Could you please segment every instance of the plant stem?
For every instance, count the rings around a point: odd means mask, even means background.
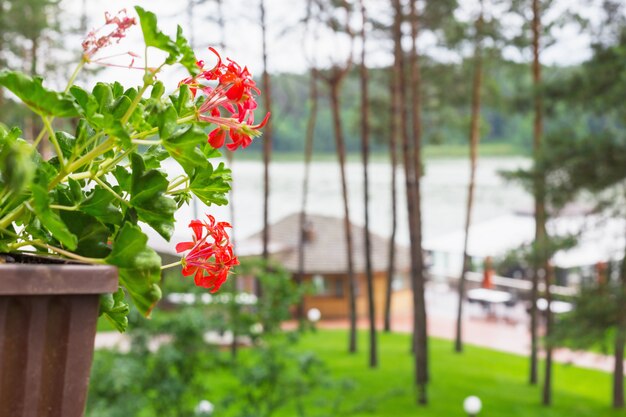
[[[67,84],[65,90],[64,88],[64,93],[68,93],[75,80],[86,61],[85,61],[84,56],[79,63],[70,77]],[[33,147],[36,148],[45,135],[46,131],[48,131],[47,127],[41,130],[39,134],[33,143]],[[50,117],[47,122],[51,124],[55,117]],[[45,121],[46,117],[42,117],[44,120],[44,124],[46,123]],[[55,135],[52,133],[51,138]],[[60,156],[61,161],[62,156]]]
[[[134,144],[139,145],[146,145],[151,146],[155,145],[159,145],[163,142],[160,140],[156,141],[146,140],[137,139],[133,139],[130,141]]]
[[[112,194],[112,195],[126,206],[129,206],[129,203],[122,197],[118,194],[111,188],[105,183],[97,177],[95,177],[92,179],[106,190]]]
[[[188,181],[189,178],[185,175],[179,175],[180,179],[171,183],[168,187],[167,191],[169,192],[173,190],[173,189],[187,181]]]
[[[183,260],[179,261],[165,265],[161,266],[161,270],[162,270],[174,267],[181,265],[182,265],[182,261]]]
[[[20,216],[25,208],[24,204],[14,208],[14,209],[1,219],[0,220],[0,229],[4,229]]]
[[[78,206],[77,205],[73,206],[70,206],[56,205],[53,204],[49,206],[51,210],[52,209],[70,211],[76,211],[78,210]]]
[[[60,165],[60,171],[64,173],[66,163],[61,149],[59,144],[57,140],[49,118],[45,116],[42,116],[42,120],[45,128],[48,132],[50,141],[53,145],[59,161]]]
[[[137,149],[136,145],[132,147],[124,152],[122,152],[114,158],[110,158],[104,161],[100,166],[99,170],[95,173],[89,172],[91,171],[68,175],[69,177],[76,180],[87,179],[92,179],[96,177],[100,177],[108,171],[110,166],[115,165],[129,154]]]
[[[21,242],[11,245],[9,249],[17,249],[21,247],[30,245],[39,247],[47,249],[69,258],[77,260],[83,262],[93,264],[107,264],[103,259],[84,257],[65,250],[45,243],[38,239],[35,240],[25,240]],[[18,237],[18,235],[7,230],[1,230],[5,233]]]
[[[84,151],[94,144],[98,139],[102,137],[105,133],[104,131],[100,131],[90,138],[87,141],[76,153],[78,155],[82,154],[83,150]],[[69,162],[70,164],[74,161],[70,160]]]
[[[84,257],[65,250],[60,248],[55,247],[47,244],[36,241],[29,242],[34,246],[42,247],[72,259],[80,261],[85,263],[96,264],[106,264],[106,262],[102,259]]]
[[[91,161],[102,154],[106,152],[114,147],[113,137],[109,137],[106,141],[99,145],[91,151],[86,154],[73,163],[69,164],[66,170],[68,172],[72,172],[79,168],[86,163]],[[64,179],[66,175],[64,172],[60,172],[54,180],[50,184],[48,188],[50,190],[52,189]]]
[[[127,123],[135,109],[139,103],[143,95],[149,86],[151,84],[144,82],[143,86],[141,88],[138,92],[136,96],[131,103],[130,107],[129,107],[124,115],[120,120],[122,125],[124,125]]]
[[[44,137],[47,131],[46,129],[42,129],[36,139],[34,140],[33,145],[33,149],[36,149],[40,142]]]
[[[69,92],[69,91],[77,77],[84,65],[85,65],[86,61],[84,57],[82,57],[81,60],[76,67],[70,77],[64,91],[65,93]]]
[[[169,190],[165,193],[168,195],[175,195],[184,193],[189,192],[191,191],[190,187],[185,187],[185,188],[174,190],[169,191]]]

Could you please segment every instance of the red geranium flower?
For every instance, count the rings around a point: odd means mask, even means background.
[[[199,91],[206,97],[198,109],[198,119],[218,126],[208,134],[208,143],[215,148],[219,148],[224,145],[228,132],[232,142],[225,145],[232,151],[240,147],[245,148],[251,143],[253,138],[261,134],[258,130],[266,124],[269,118],[269,112],[260,124],[254,125],[254,110],[258,107],[254,96],[260,93],[248,69],[229,59],[228,64],[224,63],[218,52],[212,48],[208,49],[217,56],[217,64],[209,70],[204,70],[204,62],[198,60],[197,64],[201,70],[200,75],[183,79],[178,85],[188,84],[194,99]],[[202,81],[217,82],[216,86],[204,85]]]
[[[194,276],[195,285],[207,288],[213,293],[217,291],[226,280],[231,267],[239,264],[238,258],[234,255],[233,248],[225,229],[232,226],[226,222],[216,222],[213,216],[207,215],[209,221],[192,220],[189,226],[193,231],[193,241],[183,242],[176,245],[176,252],[190,251],[187,255],[183,256],[182,262],[183,268],[182,272],[184,276]]]

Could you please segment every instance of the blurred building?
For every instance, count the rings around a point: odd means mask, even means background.
[[[561,239],[570,238],[574,245],[557,251],[551,260],[556,274],[556,284],[565,287],[576,288],[596,281],[598,268],[605,268],[604,274],[610,279],[617,279],[619,264],[624,255],[626,219],[613,217],[609,214],[591,212],[584,207],[568,206],[547,221],[547,231],[550,236]],[[471,225],[468,252],[476,269],[480,270],[485,257],[493,257],[500,266],[500,274],[506,277],[522,279],[526,278],[525,269],[529,266],[518,258],[524,251],[528,251],[534,240],[535,232],[535,223],[532,210],[521,210],[511,214],[475,223]],[[464,230],[459,230],[424,241],[424,249],[431,255],[432,263],[430,270],[430,275],[444,279],[458,279],[462,265]]]
[[[347,271],[347,252],[343,219],[334,217],[312,214],[307,214],[304,236],[304,257],[303,282],[310,287],[309,295],[304,297],[305,309],[317,308],[321,311],[323,319],[344,318],[349,317],[349,285]],[[293,213],[270,226],[270,242],[269,249],[271,257],[295,276],[299,273],[299,259],[300,213]],[[378,318],[382,320],[387,283],[387,273],[389,253],[389,240],[370,232],[372,249],[371,253],[374,278],[374,286],[376,313]],[[412,305],[408,272],[410,268],[410,256],[408,248],[396,245],[395,249],[396,263],[396,271],[392,285],[392,313],[405,313],[410,311]],[[361,318],[367,315],[367,292],[365,268],[365,233],[363,227],[352,225],[354,272],[356,280],[357,314]],[[243,241],[237,243],[238,256],[258,256],[262,251],[262,233],[260,232]]]

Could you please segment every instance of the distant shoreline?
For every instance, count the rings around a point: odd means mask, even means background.
[[[426,145],[423,150],[423,155],[425,159],[464,159],[469,158],[469,150],[467,145]],[[526,151],[519,147],[511,144],[501,143],[487,143],[479,146],[479,157],[527,157],[530,155]],[[272,160],[276,162],[296,162],[305,160],[302,152],[289,151],[287,152],[273,151],[272,156]],[[262,161],[262,154],[260,151],[250,149],[243,152],[237,152],[235,156],[235,160],[250,161]],[[318,152],[313,154],[313,161],[321,162],[332,161],[336,161],[336,154],[329,152]],[[383,162],[389,160],[389,154],[386,152],[372,152],[371,157],[371,162]],[[362,160],[359,152],[351,152],[347,157],[350,162]],[[401,155],[399,155],[399,162],[401,162]]]

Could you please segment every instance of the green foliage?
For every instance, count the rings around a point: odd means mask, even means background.
[[[92,375],[88,400],[87,415],[102,417],[120,417],[127,416],[146,417],[159,415],[168,416],[192,416],[199,399],[205,398],[211,388],[211,379],[206,377],[221,365],[221,360],[216,350],[202,340],[207,329],[204,313],[202,309],[188,307],[179,310],[175,313],[158,312],[152,321],[141,320],[137,314],[131,315],[131,326],[128,333],[131,345],[129,352],[125,353],[105,350],[97,351],[92,369]],[[156,350],[153,346],[160,337],[160,345]],[[168,339],[164,342],[163,335],[168,335]]]
[[[231,277],[218,294],[210,296],[211,302],[207,305],[176,306],[174,310],[163,310],[155,312],[151,321],[139,321],[136,314],[131,315],[131,325],[128,334],[131,344],[129,352],[97,351],[93,367],[87,416],[110,417],[163,415],[170,416],[191,416],[201,399],[209,399],[222,416],[271,416],[281,409],[295,407],[298,416],[319,415],[319,410],[329,408],[328,416],[335,415],[341,403],[341,397],[348,389],[348,384],[335,382],[323,364],[313,353],[299,351],[296,347],[301,334],[294,332],[284,332],[280,324],[289,317],[289,309],[300,299],[288,274],[274,266],[273,272],[263,272],[261,279],[265,296],[257,304],[241,303],[243,294],[235,290],[239,276]],[[214,334],[234,334],[243,345],[236,356],[218,346],[208,345],[204,338],[208,331]],[[105,297],[101,303],[101,313],[110,316],[127,307],[119,293],[110,297]],[[250,274],[262,272],[262,265],[258,263],[244,263],[240,272]],[[309,402],[321,392],[330,400],[323,406],[317,405],[313,408]],[[200,290],[192,286],[190,290],[200,296]],[[175,283],[176,289],[183,290],[180,283]],[[263,330],[257,331],[260,323]]]
[[[160,280],[161,259],[155,251],[147,246],[147,237],[138,226],[125,223],[118,233],[113,245],[111,253],[106,258],[107,263],[117,266],[119,271],[120,281],[129,292],[136,306],[142,314],[148,315],[156,303],[161,297],[161,291],[157,284]]]
[[[74,117],[78,115],[74,101],[69,98],[66,94],[53,91],[46,89],[42,84],[44,78],[38,77],[32,78],[20,72],[5,70],[0,70],[0,85],[6,88],[14,94],[33,111],[38,114],[44,116],[69,117]]]
[[[166,239],[169,240],[174,230],[174,213],[177,208],[175,201],[164,194],[168,191],[169,182],[165,174],[156,169],[146,170],[145,164],[143,158],[136,153],[132,153],[130,158],[131,160],[131,196],[129,203],[135,210],[139,219],[147,223],[162,236]]]
[[[129,296],[138,311],[148,316],[160,297],[161,257],[147,245],[147,236],[138,224],[143,222],[169,241],[174,231],[174,213],[195,194],[206,204],[226,204],[231,178],[230,171],[221,164],[214,167],[210,160],[221,155],[207,144],[206,122],[198,121],[198,106],[186,85],[170,94],[165,94],[165,85],[154,78],[165,65],[179,64],[194,76],[199,72],[194,55],[179,26],[174,39],[159,31],[155,14],[136,7],[147,47],[153,47],[169,53],[161,66],[145,69],[142,87],[128,89],[118,82],[99,82],[89,91],[73,84],[74,77],[91,57],[84,57],[64,91],[55,91],[44,87],[42,78],[4,69],[0,71],[0,86],[13,93],[40,121],[45,129],[27,139],[50,145],[57,154],[48,160],[22,138],[19,128],[9,129],[0,124],[0,248],[4,251],[20,250],[26,246],[34,246],[36,253],[47,254],[51,252],[83,262],[98,264],[107,263],[118,267],[122,291],[102,298],[102,313],[121,331],[128,325],[125,317],[129,309],[123,297]],[[174,158],[186,174],[172,179],[162,165],[167,158]],[[71,133],[59,127],[71,125],[54,119],[71,119],[75,122]],[[237,128],[245,130],[247,124],[243,123]],[[144,144],[150,147],[142,153]],[[255,129],[250,134],[259,135]]]
[[[608,353],[618,323],[620,303],[624,300],[623,290],[616,283],[610,282],[600,285],[584,286],[574,300],[575,309],[559,318],[556,323],[555,330],[549,342],[558,346],[566,346],[576,349],[587,349],[599,346]]]
[[[33,151],[32,146],[25,141],[19,138],[22,133],[19,129],[15,128],[8,132],[0,126],[0,172],[2,176],[2,180],[9,190],[15,194],[19,194],[23,192],[34,175],[36,167],[34,162],[31,157]]]
[[[47,191],[44,185],[35,183],[30,186],[33,200],[33,209],[35,214],[41,222],[44,227],[50,232],[52,236],[70,250],[75,250],[77,245],[77,237],[69,231],[68,227],[61,219],[59,215],[50,209],[50,199]]]
[[[128,304],[125,300],[125,295],[123,289],[119,288],[117,292],[113,294],[103,294],[100,298],[100,308],[99,315],[107,318],[119,332],[125,332],[128,326],[128,315],[130,311],[130,308]]]
[[[242,417],[268,417],[276,415],[283,409],[295,408],[295,415],[304,417],[309,415],[337,415],[341,401],[337,399],[346,393],[346,389],[330,377],[328,370],[314,353],[298,351],[293,348],[297,340],[297,335],[292,333],[272,334],[264,339],[262,344],[257,344],[254,349],[242,356],[235,369],[236,388],[223,399],[224,415]],[[312,407],[306,402],[321,394],[327,395],[324,403]],[[325,408],[330,409],[328,414],[322,413]],[[321,388],[330,389],[329,393],[324,392]]]
[[[168,53],[169,54],[166,60],[166,64],[173,64],[180,58],[181,64],[193,75],[198,74],[199,70],[196,64],[195,56],[182,34],[182,28],[178,25],[177,32],[176,41],[173,40],[158,29],[157,24],[157,19],[155,14],[146,10],[136,5],[135,9],[139,16],[145,43],[147,47],[154,47]]]
[[[157,28],[157,19],[154,13],[147,11],[137,5],[135,9],[139,16],[142,30],[146,46],[160,49],[169,54],[167,60],[170,64],[174,62],[179,52],[175,42]]]

